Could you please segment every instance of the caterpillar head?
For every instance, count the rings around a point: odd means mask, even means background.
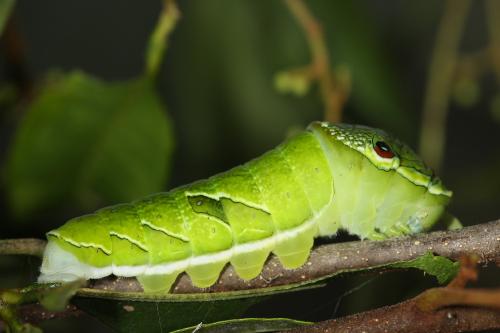
[[[441,214],[452,195],[451,191],[447,190],[440,180],[434,173],[410,147],[382,130],[372,128],[364,126],[343,124],[332,124],[325,122],[318,122],[311,124],[310,129],[319,133],[322,140],[328,147],[333,172],[336,177],[335,191],[339,196],[339,200],[347,205],[353,201],[359,203],[352,210],[376,211],[378,219],[385,220],[400,220],[415,232],[427,229],[433,224]],[[351,213],[342,213],[342,219],[351,219]],[[366,217],[357,215],[354,219],[362,219]]]
[[[442,182],[414,151],[409,146],[382,130],[359,125],[339,124],[331,124],[326,122],[322,122],[312,126],[319,126],[334,139],[364,155],[374,166],[382,170],[387,171],[393,170],[409,181],[418,186],[423,186],[427,188],[430,193],[438,195],[452,196],[452,192],[446,189]]]

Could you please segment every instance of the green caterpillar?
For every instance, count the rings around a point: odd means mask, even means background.
[[[39,282],[70,281],[78,278],[95,279],[111,275],[137,277],[145,292],[168,290],[181,272],[187,272],[195,286],[208,287],[215,283],[223,267],[229,262],[242,279],[252,279],[259,275],[266,260],[272,251],[277,256],[284,267],[290,269],[299,267],[306,262],[313,244],[314,237],[335,235],[340,227],[363,239],[380,239],[424,231],[430,228],[442,214],[452,194],[409,147],[380,130],[359,126],[313,122],[307,129],[260,157],[226,172],[164,193],[159,193],[135,202],[104,208],[94,213],[72,219],[59,228],[47,233],[48,243],[44,255]]]

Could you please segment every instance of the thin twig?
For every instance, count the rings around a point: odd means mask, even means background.
[[[420,295],[419,302],[419,307],[423,310],[431,311],[448,306],[459,305],[478,306],[492,308],[500,310],[500,289],[470,289],[448,288],[433,288],[435,289],[430,289]]]
[[[174,0],[164,0],[164,5],[155,29],[151,35],[146,55],[146,76],[152,80],[156,77],[167,46],[167,39],[175,27],[180,17],[180,13]]]
[[[464,26],[466,15],[470,6],[470,0],[447,0],[445,6],[445,10],[440,23],[434,46],[427,82],[423,109],[421,135],[420,140],[420,147],[421,155],[428,164],[437,171],[441,167],[445,143],[445,136],[446,132],[445,128],[449,97],[451,93],[452,81],[458,57],[458,48],[460,39]]]
[[[328,51],[323,34],[323,30],[320,24],[302,0],[285,0],[286,5],[304,30],[310,47],[313,59],[312,68],[319,81],[322,96],[325,106],[324,119],[328,121],[336,123],[340,122],[342,113],[342,108],[346,98],[344,93],[336,86],[333,78]]]
[[[0,240],[0,255],[28,255],[42,257],[43,253],[46,243],[46,241],[38,239],[7,239],[5,240]]]

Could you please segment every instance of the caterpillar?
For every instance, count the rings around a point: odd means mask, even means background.
[[[168,291],[180,273],[186,272],[196,287],[208,287],[216,282],[223,267],[229,262],[241,278],[247,280],[257,277],[270,253],[274,253],[286,269],[300,268],[307,260],[315,237],[335,235],[340,228],[363,239],[375,240],[427,231],[439,218],[452,194],[414,152],[405,144],[381,130],[363,126],[322,122],[313,122],[305,130],[259,157],[225,172],[200,181],[129,203],[103,208],[91,214],[71,219],[62,226],[47,233],[47,241],[38,282],[59,282],[79,279],[96,279],[111,275],[137,278],[145,292]]]

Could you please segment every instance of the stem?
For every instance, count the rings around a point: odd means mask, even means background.
[[[38,239],[7,239],[5,240],[0,240],[0,255],[28,255],[33,256],[42,257],[46,245],[46,241]]]
[[[426,291],[421,294],[416,301],[420,309],[426,311],[434,311],[440,308],[451,306],[461,305],[485,307],[496,309],[500,309],[500,289],[468,289],[446,288],[434,288]]]
[[[162,11],[153,33],[151,34],[146,54],[146,65],[145,74],[148,79],[154,80],[158,72],[167,47],[167,39],[175,27],[180,17],[180,13],[174,0],[164,0],[163,10]]]
[[[336,86],[333,79],[330,63],[328,51],[324,38],[322,27],[302,0],[284,0],[287,6],[305,32],[312,53],[313,61],[312,65],[319,81],[322,98],[325,105],[324,119],[331,122],[337,123],[341,121],[342,112],[342,108],[345,101],[345,96]]]
[[[463,30],[466,16],[470,4],[470,0],[447,0],[446,2],[444,14],[441,20],[435,42],[425,94],[420,142],[420,147],[421,155],[428,164],[437,171],[441,167],[445,142],[447,108],[452,85],[452,81],[458,57],[458,49],[459,43]]]

